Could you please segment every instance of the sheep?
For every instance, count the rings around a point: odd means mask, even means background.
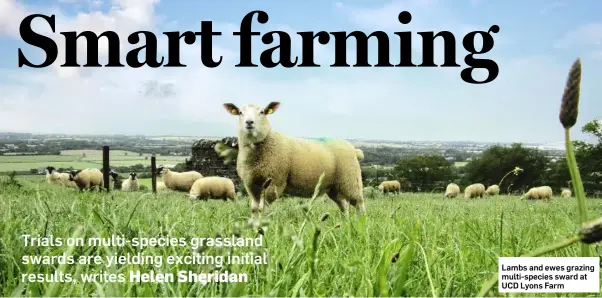
[[[96,169],[92,169],[88,168],[88,169],[79,170],[75,170],[70,172],[69,180],[74,181],[80,190],[91,189],[95,187],[100,191],[103,187],[104,180],[103,178],[103,174],[100,170]]]
[[[162,173],[163,177],[162,179],[166,187],[173,190],[189,192],[191,189],[194,182],[199,179],[204,177],[200,173],[196,171],[179,172],[171,171],[166,167],[162,167],[158,169]]]
[[[69,180],[69,174],[68,172],[62,173],[58,172],[54,167],[50,166],[46,168],[46,179],[48,183],[53,184],[60,185],[69,188],[77,188],[77,186],[74,182]]]
[[[139,187],[139,184],[136,175],[138,174],[134,173],[130,173],[128,179],[127,179],[122,182],[121,187],[122,191],[137,191]]]
[[[543,199],[549,200],[552,198],[553,194],[552,189],[548,186],[541,186],[539,187],[534,187],[529,189],[528,192],[523,195],[520,199],[534,200]]]
[[[46,175],[46,179],[47,183],[52,184],[60,185],[63,183],[61,183],[59,174],[60,174],[54,167],[50,166],[49,166],[45,168]]]
[[[232,103],[222,104],[229,113],[238,117],[238,137],[237,172],[242,181],[247,192],[251,198],[251,208],[254,218],[264,207],[264,201],[269,204],[282,195],[286,194],[302,197],[312,197],[320,176],[325,175],[318,191],[319,196],[326,195],[337,204],[341,212],[348,216],[348,204],[350,203],[355,207],[358,214],[363,214],[365,210],[361,172],[359,162],[363,155],[349,141],[333,139],[307,140],[294,138],[272,130],[267,116],[273,114],[280,106],[280,102],[271,102],[264,108],[252,104],[240,109]],[[268,190],[264,200],[261,195],[263,183],[269,178],[273,178],[270,187],[273,191]]]
[[[447,185],[446,190],[444,196],[446,198],[456,198],[457,196],[460,192],[460,188],[457,184],[453,183],[451,183]]]
[[[566,198],[570,198],[572,195],[572,193],[570,189],[563,189],[560,196]]]
[[[213,176],[209,177],[205,177],[198,179],[194,182],[192,186],[189,194],[189,198],[193,200],[197,199],[206,200],[210,198],[215,199],[222,199],[225,201],[229,199],[236,203],[237,197],[234,184],[232,180],[228,178]]]
[[[383,181],[378,187],[378,188],[382,193],[386,193],[385,194],[390,192],[395,193],[399,193],[401,188],[400,182],[398,181],[393,180],[391,181]]]
[[[486,191],[485,190],[486,195],[491,196],[495,196],[499,194],[500,190],[499,186],[494,184],[494,185],[489,186]]]
[[[468,199],[469,198],[475,198],[477,197],[482,198],[485,193],[485,188],[483,184],[479,183],[475,183],[466,187],[464,191],[464,197]]]
[[[167,189],[167,188],[164,182],[158,181],[160,182],[156,182],[156,190],[158,191],[162,191]]]

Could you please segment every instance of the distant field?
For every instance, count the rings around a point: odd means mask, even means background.
[[[98,168],[102,166],[102,150],[63,150],[60,155],[6,156],[0,156],[0,172],[21,171],[27,171],[31,169],[38,169],[53,166],[56,168],[67,168],[72,167],[76,169],[80,169],[92,167]],[[132,166],[137,164],[150,165],[150,154],[140,154],[135,152],[119,150],[110,151],[110,164],[112,167],[121,166]],[[156,156],[157,165],[166,164],[176,164],[184,162],[188,156]]]
[[[468,162],[455,162],[454,165],[456,167],[461,167],[465,166]]]

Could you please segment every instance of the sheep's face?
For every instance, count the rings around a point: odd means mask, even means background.
[[[82,171],[80,170],[76,170],[78,171],[70,171],[69,176],[69,181],[74,181],[76,176]]]
[[[249,140],[253,143],[261,142],[271,131],[271,127],[267,116],[275,112],[278,108],[280,104],[279,102],[272,102],[264,108],[252,104],[240,109],[236,105],[229,103],[224,104],[225,109],[231,114],[239,117],[238,130],[239,137]]]
[[[52,174],[55,170],[55,168],[51,166],[47,166],[45,170],[47,174]]]
[[[129,175],[131,180],[136,180],[136,175],[138,174],[134,173],[130,173]]]
[[[113,181],[116,181],[118,177],[118,174],[114,172],[111,171],[110,174],[111,178],[112,176]]]

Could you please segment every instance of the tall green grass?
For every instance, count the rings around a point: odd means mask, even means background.
[[[441,194],[408,194],[379,196],[366,202],[367,213],[365,217],[355,217],[353,207],[348,218],[343,217],[334,203],[329,200],[316,199],[311,208],[306,208],[307,199],[281,199],[272,204],[264,218],[264,246],[261,251],[268,251],[269,265],[232,265],[228,271],[249,273],[249,283],[194,284],[188,283],[117,283],[77,284],[19,283],[22,273],[52,273],[59,267],[51,265],[22,265],[22,255],[61,255],[67,248],[24,247],[20,234],[52,235],[65,238],[73,235],[79,226],[84,236],[120,234],[129,237],[209,237],[239,233],[244,237],[257,237],[257,228],[247,224],[251,213],[247,197],[236,203],[211,200],[207,202],[186,200],[182,193],[172,192],[161,193],[155,198],[149,193],[81,193],[47,184],[22,181],[22,187],[4,185],[0,197],[0,269],[0,295],[135,296],[308,296],[474,296],[497,266],[498,256],[518,256],[572,234],[579,223],[574,199],[555,198],[551,202],[521,201],[516,197],[501,196],[491,199],[464,200],[460,199],[444,200]],[[210,272],[214,266],[184,265],[156,268],[151,265],[121,265],[111,269],[118,273],[126,273],[131,270],[173,272],[184,270]],[[90,255],[125,254],[136,250],[130,247],[109,247],[105,249],[76,246],[73,256]],[[146,255],[183,255],[191,253],[191,248],[144,248]],[[100,272],[107,269],[99,265],[68,265],[63,270],[74,274]],[[578,245],[555,250],[547,256],[576,256],[579,252]],[[602,212],[602,201],[586,200],[588,210]],[[230,250],[211,247],[203,252],[210,254],[226,254]],[[240,253],[246,249],[234,248],[233,253]]]

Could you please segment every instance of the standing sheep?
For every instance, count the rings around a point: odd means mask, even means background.
[[[529,189],[528,192],[523,195],[520,199],[534,200],[543,199],[549,200],[552,198],[553,194],[552,189],[548,186],[541,186],[539,187],[534,187]]]
[[[237,197],[234,184],[232,180],[228,178],[213,176],[210,177],[205,177],[198,179],[194,182],[192,186],[189,194],[189,198],[194,200],[195,199],[208,200],[209,198],[216,199],[222,199],[225,201],[230,198],[234,203],[237,199]]]
[[[480,183],[478,183],[467,186],[464,191],[464,197],[468,199],[469,198],[475,198],[477,197],[482,198],[485,193],[485,189],[484,185]]]
[[[322,173],[325,175],[318,191],[319,196],[326,194],[335,202],[344,214],[348,215],[348,203],[352,204],[360,215],[365,212],[363,193],[363,186],[359,161],[362,154],[352,145],[344,140],[323,139],[319,140],[306,140],[293,138],[272,130],[267,116],[275,112],[280,107],[280,102],[271,102],[264,108],[254,105],[248,105],[241,110],[236,105],[229,103],[224,104],[225,109],[232,115],[238,116],[238,132],[239,148],[237,158],[237,172],[251,198],[251,208],[254,216],[258,215],[265,205],[261,195],[263,183],[269,178],[273,178],[270,187],[275,190],[266,192],[265,202],[270,203],[283,194],[287,194],[302,197],[311,197]]]
[[[199,179],[204,177],[200,173],[195,171],[180,172],[170,171],[167,167],[163,167],[158,169],[162,174],[162,179],[166,187],[173,190],[189,192],[191,189],[194,182]]]
[[[47,183],[52,184],[60,185],[63,183],[61,183],[59,174],[54,167],[50,166],[49,166],[45,168],[46,175],[46,179]]]
[[[489,186],[485,192],[488,196],[495,196],[499,194],[500,190],[499,186],[494,184],[494,185]]]
[[[139,183],[136,176],[138,174],[134,173],[130,173],[128,179],[124,180],[121,185],[122,192],[123,191],[137,191],[139,187]]]
[[[390,192],[395,193],[399,193],[401,188],[400,182],[398,181],[392,180],[394,181],[382,181],[378,188],[381,192],[385,194]]]
[[[74,181],[80,190],[91,189],[95,187],[99,190],[103,189],[103,185],[104,181],[102,172],[97,169],[84,169],[82,170],[70,171],[69,181]]]
[[[561,197],[568,198],[570,198],[572,195],[572,193],[570,189],[563,189],[561,193]]]
[[[446,190],[444,196],[446,198],[456,198],[457,196],[460,192],[460,188],[457,184],[453,183],[451,183],[447,185]]]

